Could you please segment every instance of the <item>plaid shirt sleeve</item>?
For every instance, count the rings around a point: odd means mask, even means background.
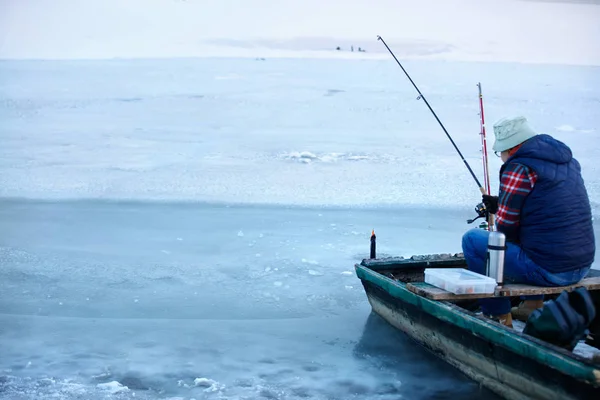
[[[520,212],[526,198],[533,188],[537,179],[536,173],[523,165],[515,163],[510,163],[503,172],[500,178],[500,186],[498,206],[498,210],[496,216],[497,229],[505,234],[508,241],[519,243],[519,237]]]

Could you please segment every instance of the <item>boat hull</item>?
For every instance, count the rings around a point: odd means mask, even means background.
[[[571,353],[509,329],[467,311],[451,303],[428,300],[409,291],[404,285],[358,265],[356,270],[361,269],[359,276],[373,310],[388,322],[479,383],[507,399],[585,399],[600,398],[600,370],[571,356]]]

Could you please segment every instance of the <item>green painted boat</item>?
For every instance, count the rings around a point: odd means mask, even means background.
[[[456,299],[452,300],[435,300],[416,293],[414,287],[429,285],[424,282],[424,268],[467,268],[463,254],[434,254],[408,258],[396,257],[381,259],[366,259],[355,265],[355,271],[362,284],[373,311],[395,327],[474,380],[506,399],[600,399],[600,365],[588,357],[564,349],[502,325],[470,310],[475,300]],[[593,295],[596,308],[600,311],[598,295],[600,291],[594,290]]]

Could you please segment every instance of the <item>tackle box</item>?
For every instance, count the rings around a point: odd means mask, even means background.
[[[469,294],[494,293],[497,283],[493,278],[473,272],[463,268],[426,268],[424,272],[425,274],[425,282],[455,294]]]

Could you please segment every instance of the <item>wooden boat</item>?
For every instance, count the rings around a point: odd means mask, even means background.
[[[507,327],[469,310],[479,297],[508,296],[517,298],[521,295],[543,293],[549,296],[584,285],[593,295],[595,304],[600,315],[600,276],[587,277],[579,283],[568,287],[552,288],[543,288],[526,285],[508,284],[489,295],[466,294],[458,296],[424,282],[424,268],[467,268],[463,254],[448,255],[438,254],[404,258],[367,259],[355,265],[356,274],[361,281],[374,312],[471,378],[503,397],[509,399],[600,399],[600,365],[589,358],[537,339],[531,336]]]

